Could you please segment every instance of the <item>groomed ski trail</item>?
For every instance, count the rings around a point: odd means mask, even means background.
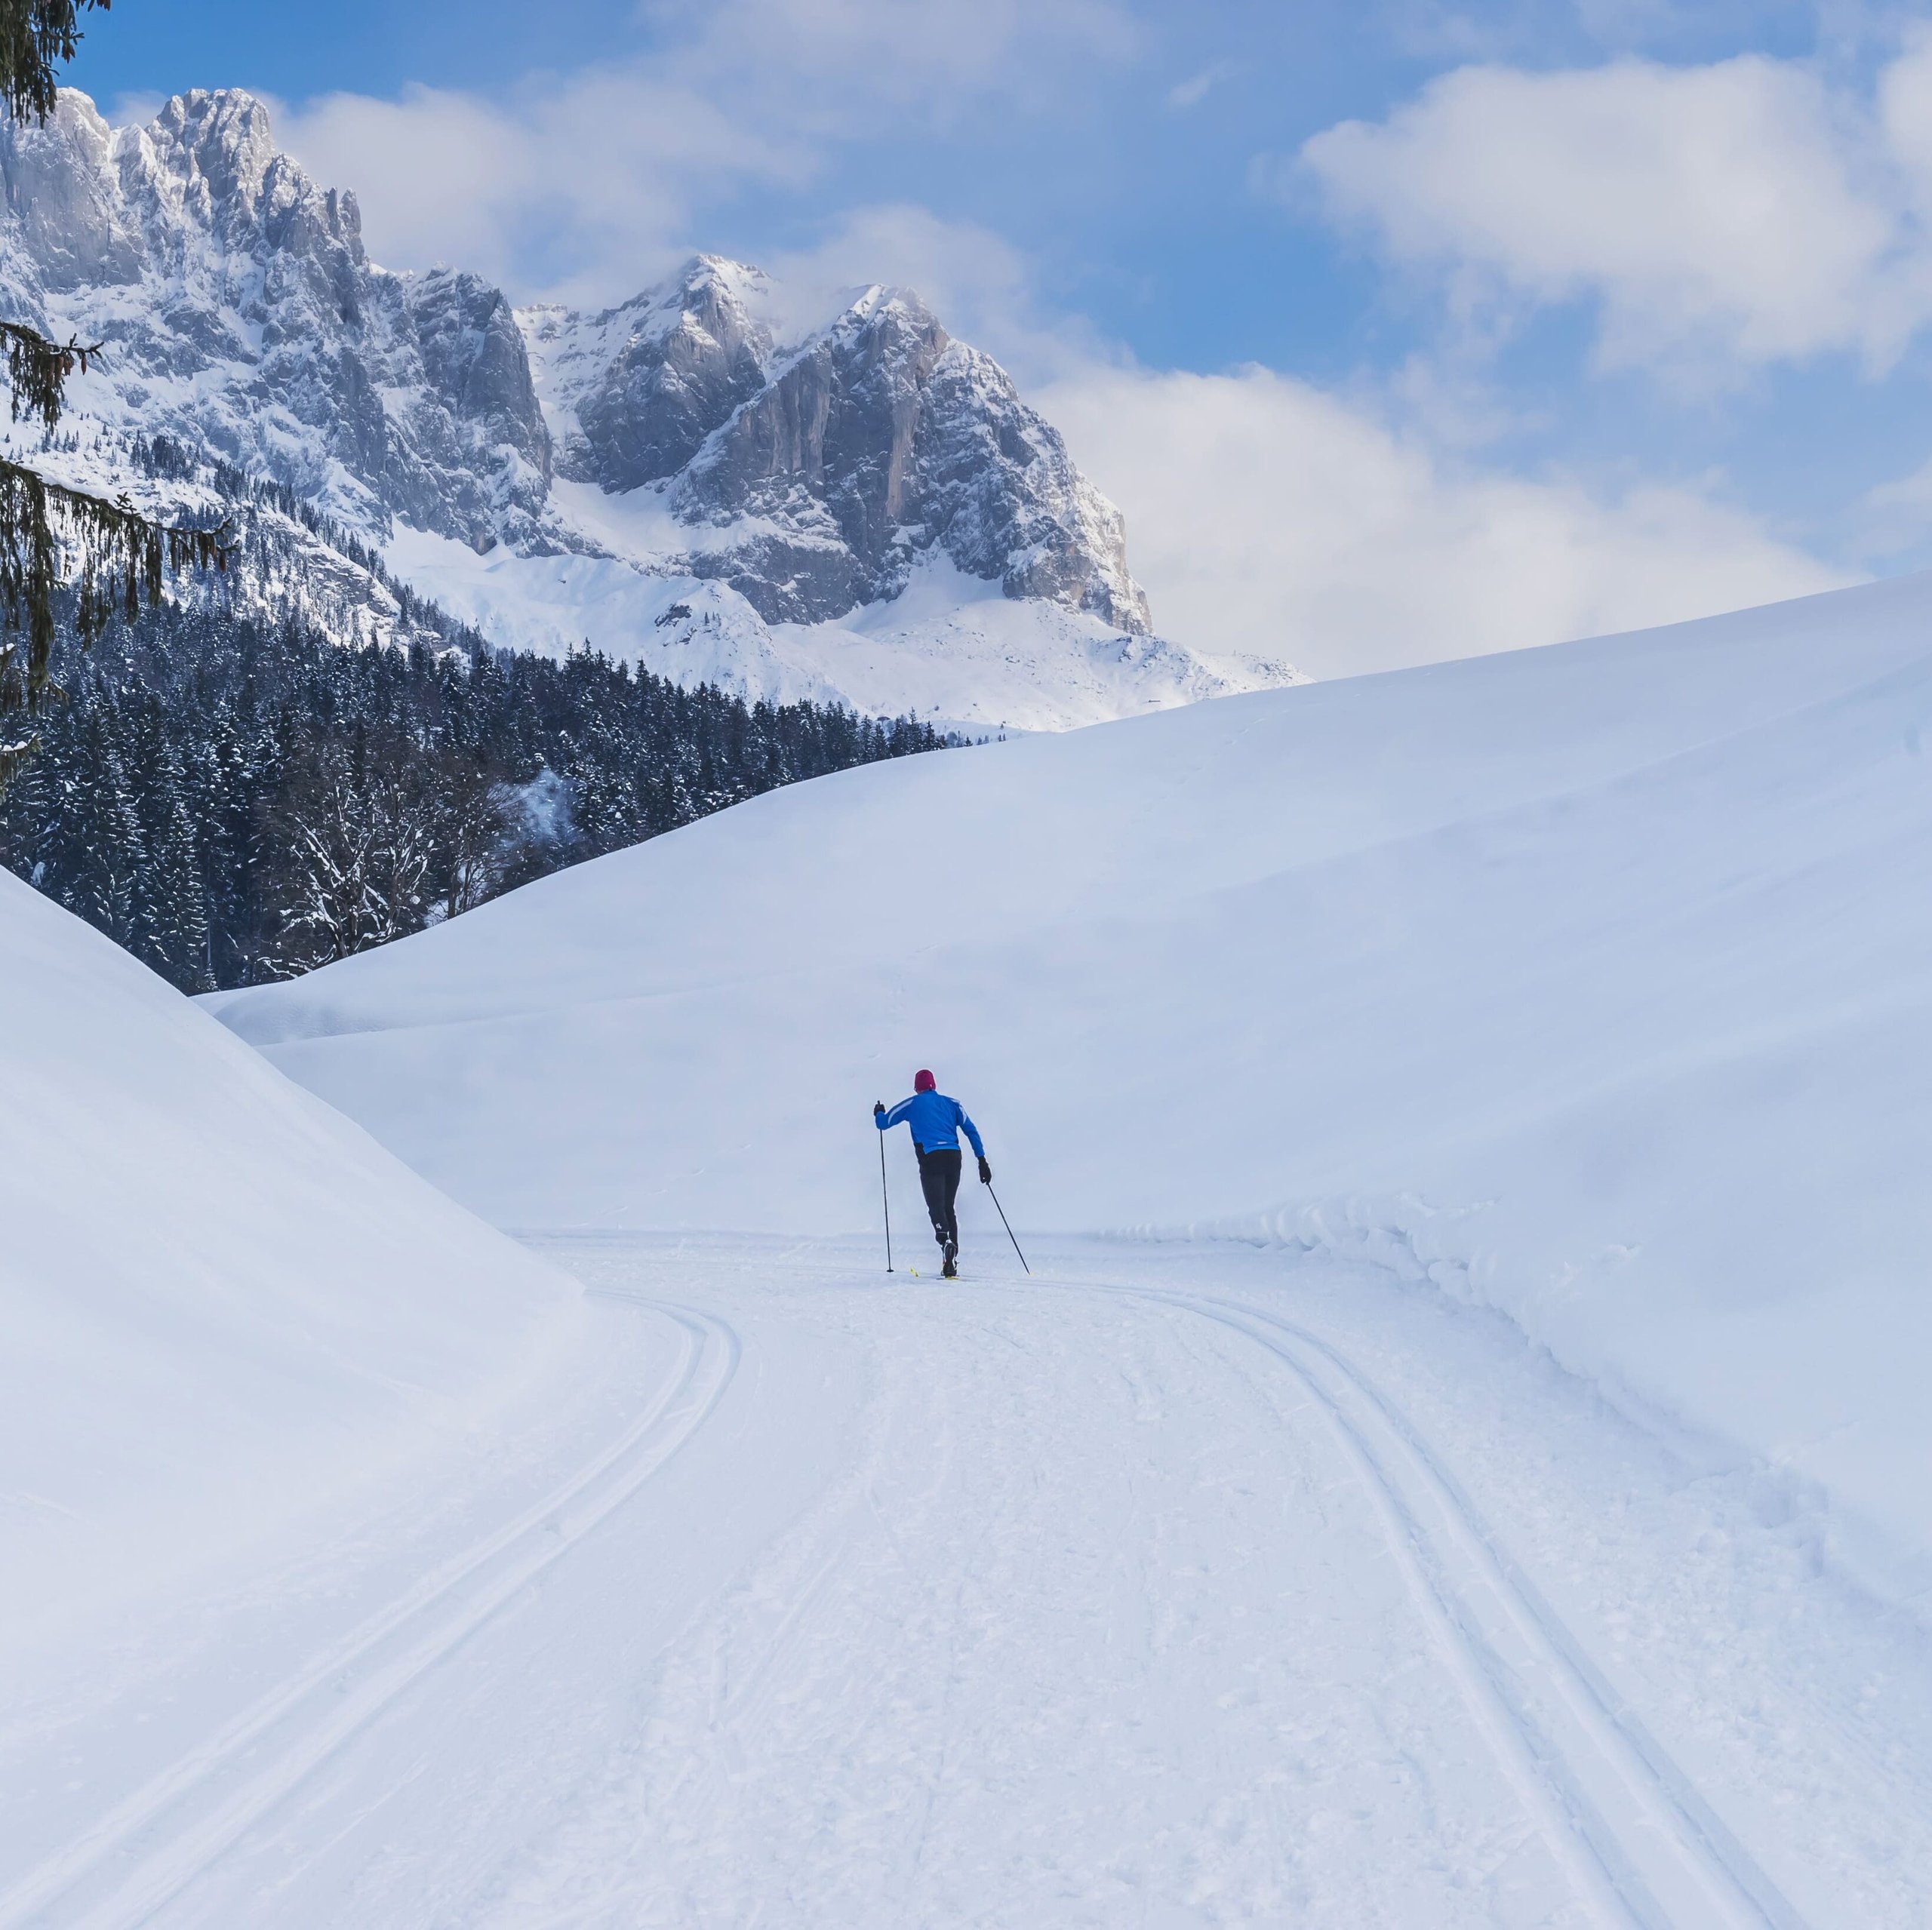
[[[740,1355],[738,1338],[729,1326],[708,1314],[658,1304],[681,1335],[681,1351],[631,1429],[537,1504],[458,1558],[440,1566],[391,1606],[307,1664],[171,1769],[122,1802],[66,1850],[0,1895],[0,1930],[18,1930],[52,1919],[105,1930],[143,1925],[297,1789],[318,1764],[375,1720],[401,1693],[450,1658],[471,1635],[632,1496],[703,1424],[729,1384]]]
[[[1932,1907],[1932,1670],[1922,1638],[1792,1560],[1790,1538],[1730,1474],[1700,1477],[1482,1317],[1346,1268],[1219,1249],[1047,1243],[1032,1280],[997,1271],[981,1234],[967,1280],[888,1279],[849,1243],[558,1235],[540,1243],[585,1280],[607,1338],[666,1323],[628,1424],[555,1470],[546,1494],[313,1655],[63,1848],[37,1857],[0,1895],[0,1929],[630,1930],[781,1921],[791,1930],[1163,1930],[1306,1922],[1331,1930],[1815,1930],[1837,1922],[1907,1930]]]
[[[1444,1651],[1502,1759],[1605,1922],[1649,1930],[1699,1925],[1724,1930],[1806,1930],[1803,1920],[1614,1692],[1484,1523],[1454,1477],[1400,1411],[1343,1352],[1289,1320],[1239,1303],[1182,1293],[1157,1296],[1249,1337],[1284,1366],[1329,1418],[1388,1526],[1389,1545],[1440,1634]]]

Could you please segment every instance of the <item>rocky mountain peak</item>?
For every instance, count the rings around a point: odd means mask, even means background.
[[[486,279],[453,268],[397,275],[368,260],[354,195],[320,186],[276,146],[266,106],[238,89],[177,95],[144,128],[112,129],[84,96],[66,93],[45,128],[0,124],[0,311],[107,345],[103,367],[75,385],[78,409],[122,441],[159,436],[285,486],[334,520],[436,572],[433,590],[481,622],[492,605],[432,542],[444,537],[491,558],[492,583],[530,582],[548,604],[594,581],[593,604],[559,616],[556,634],[574,647],[602,619],[696,624],[740,663],[784,658],[768,625],[869,623],[921,582],[923,635],[945,632],[934,597],[986,607],[969,632],[990,664],[1015,662],[988,598],[1055,615],[1017,619],[1077,659],[1083,708],[1028,696],[1029,715],[1087,717],[1115,684],[1207,692],[1214,675],[1152,635],[1146,602],[1128,571],[1121,516],[1077,471],[1062,440],[989,356],[955,339],[916,292],[881,283],[853,291],[814,327],[756,267],[702,254],[623,303],[589,313],[547,304],[518,311]]]
[[[281,191],[291,199],[314,189],[299,165],[275,152],[268,110],[257,98],[240,89],[196,90],[171,98],[144,132],[159,164],[175,177],[205,221],[248,220],[258,216],[267,177],[272,168],[278,173]]]
[[[26,319],[41,319],[42,291],[128,284],[140,278],[142,250],[138,226],[127,218],[115,167],[116,135],[85,97],[63,91],[48,123],[40,128],[9,118],[0,121],[0,177],[5,180],[8,231],[0,241],[5,250],[6,294]]]
[[[224,89],[175,96],[144,128],[111,130],[84,96],[64,92],[48,126],[0,128],[0,166],[9,194],[0,225],[0,300],[60,333],[71,329],[107,345],[103,369],[76,392],[83,407],[127,428],[207,449],[246,472],[274,478],[351,524],[381,536],[395,516],[484,549],[503,540],[544,543],[550,444],[513,315],[501,293],[472,275],[395,276],[368,263],[354,196],[322,189],[275,146],[267,109],[246,92]]]
[[[1146,599],[1127,570],[1124,524],[1118,512],[1075,470],[1057,432],[1021,401],[1010,380],[991,358],[952,338],[915,291],[876,284],[857,294],[829,327],[787,358],[761,392],[718,426],[680,483],[675,500],[691,519],[722,526],[755,518],[764,531],[790,524],[795,536],[764,533],[752,539],[757,567],[729,579],[769,619],[808,621],[826,607],[876,602],[900,593],[921,558],[937,550],[967,576],[998,582],[1010,598],[1036,598],[1091,614],[1131,635],[1151,629]]]
[[[559,473],[618,493],[673,476],[692,459],[710,430],[762,385],[772,353],[771,333],[755,314],[767,291],[760,272],[715,257],[697,256],[667,280],[614,307],[586,317],[554,307],[525,312],[525,333],[545,373],[546,400],[559,445]]]

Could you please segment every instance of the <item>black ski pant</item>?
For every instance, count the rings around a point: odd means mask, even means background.
[[[915,1147],[922,1190],[938,1243],[957,1248],[959,1240],[955,1205],[961,1176],[962,1155],[957,1147],[929,1151]]]

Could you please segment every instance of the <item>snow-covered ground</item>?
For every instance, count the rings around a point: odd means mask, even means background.
[[[1932,581],[1908,580],[1668,631],[1257,696],[868,768],[774,794],[301,981],[205,1001],[240,1037],[530,1251],[469,1314],[394,1271],[428,1239],[491,1271],[508,1249],[363,1149],[384,1251],[343,1266],[340,1223],[269,1188],[263,1208],[343,1295],[285,1337],[320,1378],[280,1431],[231,1428],[224,1403],[254,1384],[234,1294],[196,1283],[212,1226],[257,1225],[223,1188],[285,1143],[248,1113],[199,1195],[128,1209],[123,1243],[158,1224],[198,1315],[201,1400],[140,1478],[182,1517],[230,1437],[309,1505],[303,1532],[252,1540],[102,1633],[45,1626],[0,1719],[0,1925],[1918,1925],[1932,1919],[1932,1427],[1926,1148],[1932,1143]],[[936,1280],[902,1134],[888,1146],[899,1271],[883,1271],[872,1105],[928,1062],[977,1114],[1033,1276],[969,1179],[963,1283]],[[392,1347],[423,1377],[493,1389],[496,1421],[392,1459],[380,1489],[327,1483],[365,1363]],[[115,1090],[100,1066],[73,1134],[118,1160]],[[518,1319],[552,1343],[517,1384],[488,1380]],[[148,1023],[207,1041],[204,1019],[145,980]],[[349,1129],[311,1110],[336,1210]],[[20,1379],[51,1414],[83,1347]],[[294,1099],[258,1065],[257,1097],[278,1119]]]
[[[1932,1355],[1932,1194],[1919,1182],[1932,1126],[1932,902],[1921,887],[1932,833],[1932,582],[1913,579],[1657,632],[1229,700],[1088,731],[940,753],[792,788],[537,885],[444,927],[303,980],[212,1000],[226,1022],[453,1194],[507,1225],[847,1230],[873,1212],[869,1105],[899,1096],[921,1063],[983,1112],[1019,1211],[1036,1226],[1206,1229],[1368,1254],[1511,1315],[1575,1369],[1741,1446],[1832,1495],[1839,1545],[1900,1591],[1932,1584],[1924,1363]]]
[[[425,1486],[308,1572],[274,1571],[146,1651],[137,1681],[90,1684],[0,1736],[9,1860],[0,1923],[502,1927],[1057,1925],[1913,1925],[1932,1903],[1931,1674],[1921,1632],[1820,1569],[1812,1528],[1750,1467],[1714,1464],[1617,1415],[1494,1320],[1331,1258],[1045,1242],[1026,1280],[971,1200],[967,1284],[884,1275],[873,1244],[591,1234],[540,1243],[587,1282],[600,1345],[574,1404],[465,1480]],[[135,1714],[198,1745],[169,1759]]]
[[[500,1403],[580,1342],[583,1310],[571,1284],[440,1197],[352,1125],[288,1082],[119,948],[9,875],[0,873],[0,994],[11,1017],[1,1055],[8,1099],[0,1122],[0,1197],[8,1234],[0,1263],[0,1517],[8,1551],[0,1633],[9,1643],[65,1635],[81,1605],[105,1612],[211,1560],[492,1423]]]

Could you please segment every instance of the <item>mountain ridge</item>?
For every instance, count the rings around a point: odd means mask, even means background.
[[[158,435],[276,482],[383,551],[392,570],[500,644],[561,652],[589,644],[680,678],[714,680],[749,696],[841,700],[876,715],[917,709],[963,722],[1054,728],[1295,678],[1285,664],[1235,675],[1157,634],[1128,565],[1124,522],[992,358],[952,337],[915,292],[878,284],[858,290],[820,327],[787,325],[776,286],[757,269],[702,254],[625,303],[590,315],[543,303],[515,309],[502,289],[453,266],[396,274],[369,259],[354,192],[321,186],[275,145],[266,108],[240,90],[177,95],[144,127],[112,128],[84,96],[66,92],[47,126],[0,131],[0,292],[20,320],[104,343],[104,367],[74,385],[76,410],[96,438],[79,478],[110,487],[117,445]]]

